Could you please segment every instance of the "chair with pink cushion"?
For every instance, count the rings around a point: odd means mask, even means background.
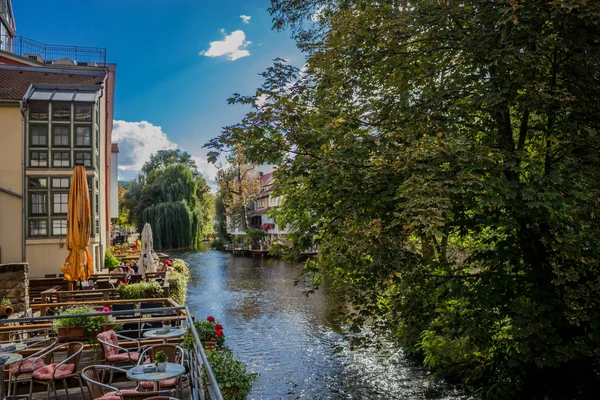
[[[33,384],[35,383],[47,386],[47,399],[49,399],[51,388],[54,392],[55,397],[57,397],[56,386],[56,381],[62,381],[64,387],[68,398],[68,391],[67,380],[76,379],[84,397],[83,386],[80,375],[77,371],[80,357],[85,345],[80,342],[70,342],[55,347],[46,354],[33,359],[34,367],[37,360],[45,359],[46,365],[39,369],[36,369],[32,374],[29,397],[31,398],[32,394]],[[60,362],[53,362],[55,354],[67,350],[66,358]]]
[[[30,393],[32,384],[31,375],[34,371],[46,366],[51,360],[51,351],[55,346],[57,342],[57,338],[46,338],[44,339],[38,339],[30,344],[27,348],[39,348],[39,350],[24,358],[19,362],[9,366],[9,389],[8,396],[10,397],[12,393],[16,393],[19,378],[23,381],[30,381]]]
[[[174,344],[157,344],[149,347],[144,350],[139,360],[138,365],[146,361],[144,356],[149,355],[149,361],[153,363],[155,362],[155,354],[160,351],[164,352],[169,362],[183,365],[184,356],[184,352],[183,348]],[[179,377],[160,381],[160,388],[176,388],[181,395],[180,379]],[[139,385],[142,388],[148,390],[154,389],[155,385],[155,382],[145,381],[141,381]]]
[[[173,393],[169,391],[153,392],[139,392],[134,389],[121,389],[102,383],[99,371],[101,371],[103,376],[106,371],[111,371],[125,373],[128,371],[117,367],[106,365],[92,365],[84,368],[81,374],[87,385],[90,395],[93,400],[120,400],[132,398],[137,399],[143,399],[155,396],[166,395],[168,396]]]
[[[103,363],[107,365],[118,366],[135,365],[138,361],[140,357],[140,342],[136,340],[116,333],[112,330],[97,334],[97,338],[102,347],[103,358]],[[137,351],[133,351],[124,347],[120,346],[119,339],[127,341],[135,341],[137,344]],[[110,374],[109,383],[112,383],[113,374],[114,370],[110,370]]]

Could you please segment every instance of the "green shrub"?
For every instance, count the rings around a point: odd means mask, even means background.
[[[170,297],[179,304],[182,305],[184,304],[187,296],[187,281],[184,275],[176,271],[172,271],[167,274],[166,280],[169,285]]]
[[[173,267],[175,271],[183,275],[183,276],[187,283],[191,278],[191,273],[189,267],[189,266],[184,260],[180,259],[174,259],[173,262]]]
[[[220,238],[217,238],[211,242],[211,248],[217,250],[225,250],[227,246],[228,242],[224,239]]]
[[[148,282],[141,282],[133,284],[121,284],[117,289],[117,291],[122,299],[127,299],[155,298],[159,298],[163,296],[163,290],[159,283],[155,281],[150,281]]]
[[[207,356],[210,366],[225,400],[245,400],[247,397],[258,374],[249,372],[245,363],[235,358],[231,350],[225,348],[217,351],[208,351]]]
[[[266,232],[260,229],[254,228],[248,228],[246,231],[247,236],[253,239],[258,240],[264,238],[267,234]]]
[[[109,317],[99,312],[97,316],[87,317],[81,317],[58,319],[54,321],[53,325],[54,329],[63,328],[85,327],[87,332],[98,332],[102,329],[103,325],[110,323]],[[66,309],[59,314],[62,315],[74,315],[96,313],[94,308],[90,306],[74,306]]]
[[[119,262],[109,249],[105,253],[104,267],[108,269],[111,271],[115,269],[119,264]]]

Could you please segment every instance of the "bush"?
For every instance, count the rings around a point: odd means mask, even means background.
[[[121,297],[121,298],[128,299],[155,298],[159,298],[163,296],[163,290],[159,283],[155,281],[150,281],[148,282],[141,282],[133,284],[121,284],[117,289],[117,291]]]
[[[54,329],[63,328],[67,328],[84,327],[88,333],[93,332],[99,332],[105,324],[109,324],[110,322],[109,318],[105,315],[99,313],[97,316],[89,317],[82,317],[59,319],[55,320],[53,324]],[[96,312],[94,308],[90,306],[76,306],[65,309],[60,315],[74,315],[95,313]]]
[[[211,248],[217,250],[225,250],[227,246],[228,242],[224,239],[220,238],[215,238],[211,243]]]
[[[104,267],[109,269],[109,271],[111,271],[115,269],[119,264],[119,262],[115,257],[109,249],[105,253]]]
[[[191,273],[189,267],[189,266],[184,260],[180,259],[174,259],[173,262],[173,267],[175,271],[183,275],[183,276],[186,281],[186,284],[191,278]]]
[[[166,280],[169,285],[170,297],[179,304],[182,305],[184,304],[187,296],[187,281],[184,275],[176,271],[172,271],[167,274]]]
[[[258,374],[248,372],[247,367],[245,363],[235,358],[231,350],[225,348],[218,351],[211,351],[207,352],[207,357],[213,373],[225,400],[245,400],[247,397]]]

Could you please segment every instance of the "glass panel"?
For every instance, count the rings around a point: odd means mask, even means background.
[[[68,194],[64,193],[54,193],[53,196],[53,214],[67,214],[68,210]]]
[[[29,106],[30,110],[30,119],[33,120],[48,120],[48,107],[49,103],[45,102],[31,102]]]
[[[92,166],[91,161],[91,153],[89,152],[75,152],[75,164],[83,165],[87,167],[91,167]]]
[[[46,188],[47,186],[47,179],[45,178],[29,178],[29,188],[33,189]]]
[[[76,127],[76,146],[85,146],[90,147],[91,145],[91,127],[87,126],[80,126]]]
[[[47,125],[35,125],[31,124],[30,127],[30,146],[47,147]]]
[[[65,235],[67,234],[67,221],[65,220],[53,220],[52,223],[52,235],[56,236]]]
[[[69,125],[53,125],[52,129],[53,137],[53,145],[55,146],[62,147],[69,146]]]
[[[34,151],[30,153],[30,166],[33,167],[46,167],[48,166],[47,157],[47,153],[45,152],[40,152]]]
[[[76,104],[75,107],[75,120],[78,121],[91,121],[92,105],[90,104]]]
[[[69,178],[52,178],[52,187],[55,188],[69,188]]]
[[[40,193],[30,193],[31,211],[31,215],[46,215],[47,212],[46,207],[46,194]]]
[[[70,117],[71,107],[69,103],[53,103],[52,106],[52,119],[56,121],[69,121]]]
[[[70,156],[69,152],[53,152],[53,167],[69,167],[70,165],[69,156]]]
[[[47,221],[45,220],[30,220],[29,224],[30,236],[46,236],[47,234]]]

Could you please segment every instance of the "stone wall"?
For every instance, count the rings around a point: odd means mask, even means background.
[[[10,264],[0,264],[0,299],[5,298],[9,299],[12,303],[15,312],[21,312],[29,308],[29,268],[28,263],[12,263]]]

